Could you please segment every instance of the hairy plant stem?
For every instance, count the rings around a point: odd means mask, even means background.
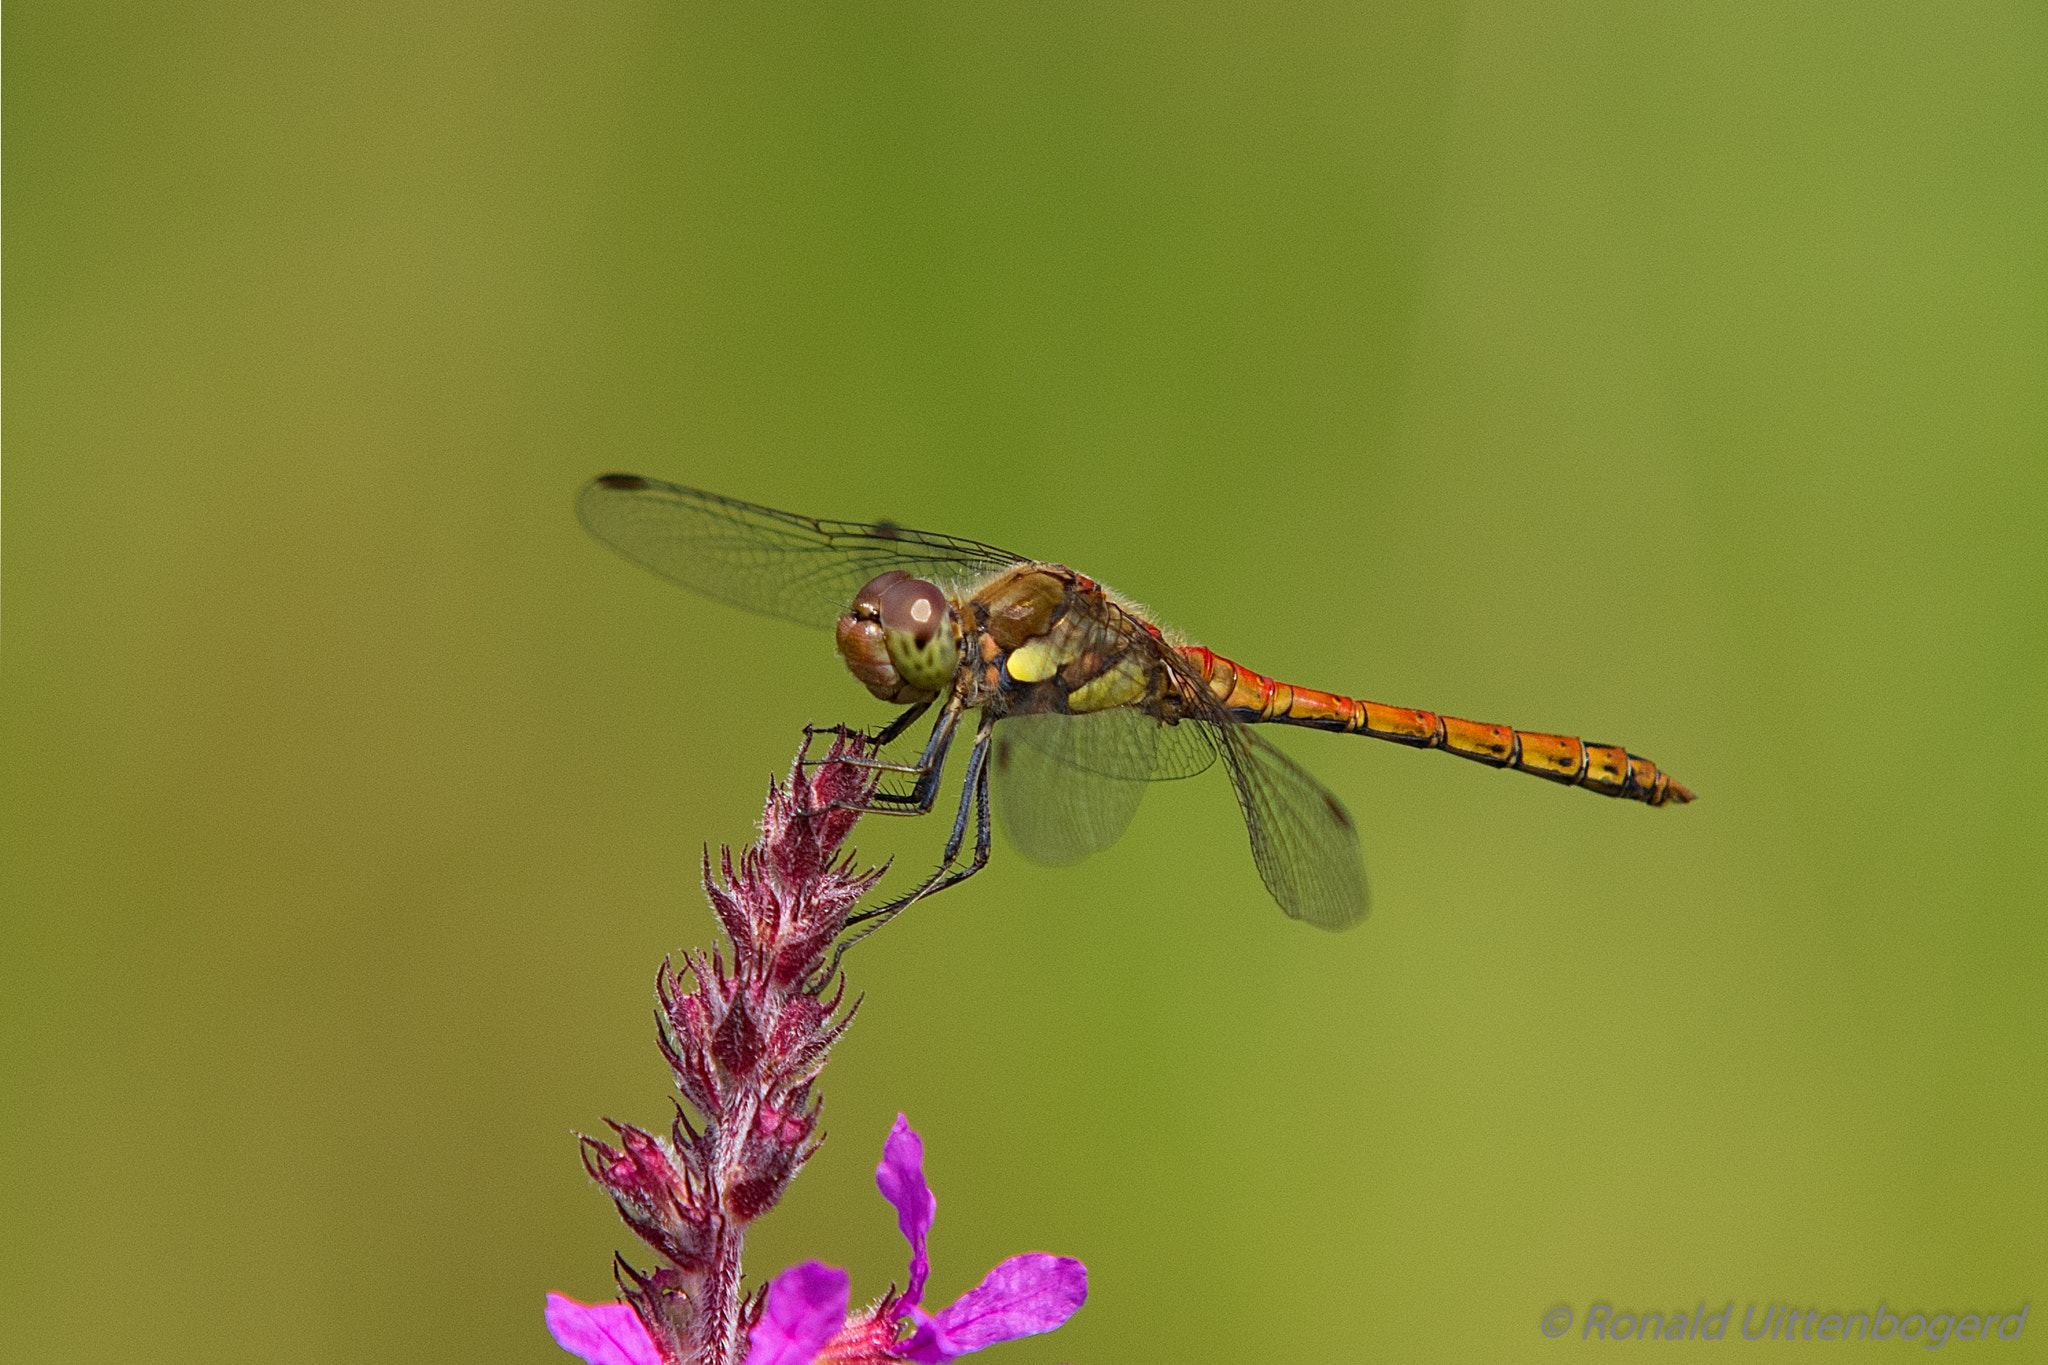
[[[826,1000],[826,954],[881,871],[858,871],[841,850],[874,788],[873,772],[854,763],[873,752],[864,736],[841,731],[823,763],[807,764],[808,735],[785,784],[771,784],[758,840],[737,858],[722,848],[715,873],[707,849],[702,879],[731,953],[690,951],[659,973],[656,1035],[683,1101],[702,1121],[694,1128],[680,1110],[668,1136],[613,1121],[619,1145],[584,1137],[585,1169],[610,1192],[625,1223],[667,1263],[645,1274],[619,1261],[619,1285],[667,1365],[741,1365],[764,1300],[746,1291],[741,1262],[747,1225],[772,1208],[822,1140],[814,1084],[858,1004],[841,1011],[845,982]]]

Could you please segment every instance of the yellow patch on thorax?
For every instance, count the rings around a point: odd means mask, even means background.
[[[1081,713],[1109,710],[1137,700],[1145,694],[1147,687],[1146,670],[1134,656],[1126,654],[1112,666],[1069,694],[1067,700],[1070,711]]]
[[[1053,676],[1064,662],[1060,652],[1049,640],[1041,638],[1022,645],[1011,652],[1005,662],[1005,670],[1016,682],[1028,684],[1040,682]]]

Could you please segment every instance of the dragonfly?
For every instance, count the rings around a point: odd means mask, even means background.
[[[862,762],[908,778],[907,792],[874,791],[863,812],[922,816],[935,809],[948,754],[968,715],[976,716],[958,809],[938,867],[918,887],[857,919],[887,917],[982,870],[993,846],[991,805],[1018,851],[1039,864],[1070,865],[1109,847],[1127,828],[1149,783],[1194,777],[1220,764],[1231,782],[1261,882],[1288,917],[1328,930],[1345,930],[1365,918],[1370,897],[1354,819],[1335,795],[1251,727],[1284,724],[1390,740],[1656,807],[1693,801],[1695,795],[1647,759],[1620,747],[1381,704],[1278,681],[1173,632],[1132,601],[1073,569],[967,539],[894,525],[809,517],[628,473],[595,477],[577,496],[581,524],[625,559],[707,597],[762,615],[833,630],[841,661],[876,699],[905,708],[870,738],[879,752],[937,706],[931,734],[913,763]]]

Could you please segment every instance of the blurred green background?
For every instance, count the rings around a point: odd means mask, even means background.
[[[1698,789],[1699,805],[1657,812],[1382,744],[1282,735],[1359,816],[1376,891],[1374,917],[1337,938],[1286,921],[1262,894],[1220,776],[1157,790],[1120,846],[1079,869],[1039,870],[1010,855],[848,959],[867,1006],[824,1081],[831,1143],[751,1242],[755,1275],[812,1255],[852,1268],[858,1298],[902,1276],[903,1248],[870,1173],[899,1108],[925,1132],[937,1196],[935,1300],[1030,1247],[1083,1257],[1094,1297],[1062,1333],[998,1350],[1001,1360],[1535,1360],[1596,1350],[1537,1331],[1551,1304],[2009,1311],[2048,1291],[2048,740],[2048,26],[2038,5],[1429,5],[21,5],[5,12],[6,398],[0,1126],[10,1358],[51,1361],[551,1361],[542,1291],[603,1298],[625,1232],[577,1166],[571,1132],[668,1111],[649,1007],[661,955],[711,937],[695,875],[700,843],[742,840],[805,722],[881,717],[818,635],[700,601],[614,559],[570,515],[580,480],[619,467],[827,516],[892,518],[1069,562],[1143,600],[1194,638],[1307,685],[1631,745]],[[921,870],[943,833],[932,820],[864,828],[863,852]],[[2048,1357],[2045,1319],[2000,1356]]]

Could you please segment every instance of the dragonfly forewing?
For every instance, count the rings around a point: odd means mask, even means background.
[[[899,568],[950,590],[964,590],[977,579],[1020,562],[1014,554],[978,542],[881,523],[868,524],[807,517],[635,475],[611,474],[592,479],[578,495],[577,515],[592,535],[629,561],[706,596],[743,609],[812,626],[831,627],[869,579]]]

